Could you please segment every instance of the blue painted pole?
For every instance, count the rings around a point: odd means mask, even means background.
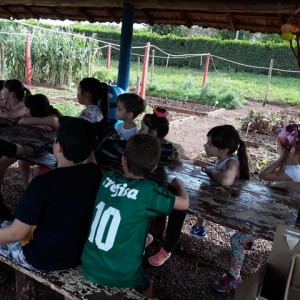
[[[133,33],[134,11],[134,6],[128,4],[124,4],[123,9],[123,15],[121,33],[120,51],[120,55],[118,75],[117,85],[124,90],[128,92],[129,84],[130,73],[131,51],[132,39]]]

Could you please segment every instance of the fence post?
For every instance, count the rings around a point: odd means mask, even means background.
[[[31,85],[32,75],[31,56],[31,52],[30,48],[31,44],[31,39],[30,35],[27,35],[26,44],[25,62],[26,76],[26,83],[27,85]]]
[[[140,91],[140,78],[139,74],[140,60],[140,56],[138,56],[137,69],[137,74],[136,87],[135,94],[139,95]]]
[[[266,104],[267,99],[268,95],[269,86],[271,81],[272,70],[273,66],[274,59],[271,59],[269,69],[267,82],[266,87],[265,96],[263,102],[263,106],[267,105]]]
[[[4,65],[5,67],[4,58],[4,45],[2,42],[0,45],[0,79],[3,80],[4,80]]]
[[[204,70],[203,81],[202,87],[204,90],[206,83],[207,77],[209,65],[210,59],[210,52],[206,57],[206,62]]]
[[[111,45],[108,45],[107,50],[107,56],[106,69],[109,70],[110,68],[111,54]]]
[[[145,50],[144,58],[143,69],[142,78],[141,87],[140,96],[143,98],[145,98],[146,87],[147,83],[147,78],[148,66],[149,58],[150,46],[150,42],[147,42]]]
[[[151,82],[153,82],[154,78],[154,65],[155,53],[155,49],[152,50],[152,54],[151,69]]]

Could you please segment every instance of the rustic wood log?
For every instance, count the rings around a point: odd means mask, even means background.
[[[34,299],[34,282],[36,281],[57,292],[62,295],[66,299],[74,299],[72,300],[81,299],[130,299],[146,299],[140,294],[133,289],[119,288],[115,288],[100,286],[93,283],[82,276],[80,267],[60,271],[50,272],[46,272],[32,271],[25,268],[5,257],[0,255],[0,262],[14,269],[16,273],[16,299]]]

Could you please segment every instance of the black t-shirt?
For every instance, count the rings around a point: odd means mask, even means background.
[[[8,142],[4,140],[0,139],[0,157],[3,156],[12,157],[16,154],[17,148],[17,146],[13,143]]]
[[[77,266],[81,263],[80,259],[87,236],[91,220],[96,196],[102,176],[100,170],[95,164],[90,163],[70,167],[58,168],[35,178],[32,181],[22,196],[15,212],[15,217],[22,222],[28,224],[37,226],[33,234],[33,240],[23,247],[23,252],[28,262],[37,269],[48,271],[59,270]]]

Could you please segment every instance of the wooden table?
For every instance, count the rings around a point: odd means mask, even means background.
[[[198,214],[210,221],[235,229],[245,232],[252,232],[255,236],[272,241],[277,225],[281,224],[295,226],[299,225],[300,194],[290,191],[272,188],[259,182],[236,180],[235,184],[230,188],[226,188],[219,185],[198,167],[189,164],[173,162],[174,163],[161,163],[155,171],[149,178],[166,187],[171,180],[175,177],[180,178],[185,183],[190,199],[190,204],[188,212],[192,214]],[[55,134],[51,133],[35,128],[17,125],[8,125],[4,127],[0,124],[0,138],[31,147],[35,150],[31,155],[24,155],[19,158],[27,161],[38,164],[46,165],[52,168],[56,166],[56,161],[53,155],[44,149],[45,145],[54,140]],[[121,169],[120,164],[106,162],[99,165],[103,170],[116,169]]]
[[[175,177],[179,178],[184,182],[190,198],[190,205],[187,212],[195,215],[199,214],[207,220],[235,229],[245,232],[253,233],[255,236],[269,240],[273,240],[277,225],[281,224],[299,227],[300,194],[290,191],[280,189],[270,188],[264,183],[247,180],[236,180],[235,184],[228,189],[219,185],[198,167],[189,164],[172,162],[161,164],[149,178],[166,187],[168,183]],[[105,170],[121,167],[111,164],[103,164],[102,166]]]
[[[47,145],[52,143],[56,137],[56,132],[48,132],[44,130],[39,128],[19,125],[12,121],[4,119],[0,119],[0,139],[1,139],[22,145],[31,148],[30,154],[22,155],[19,158],[26,161],[48,166],[52,168],[56,166],[56,161],[53,155],[49,151],[45,150]]]

